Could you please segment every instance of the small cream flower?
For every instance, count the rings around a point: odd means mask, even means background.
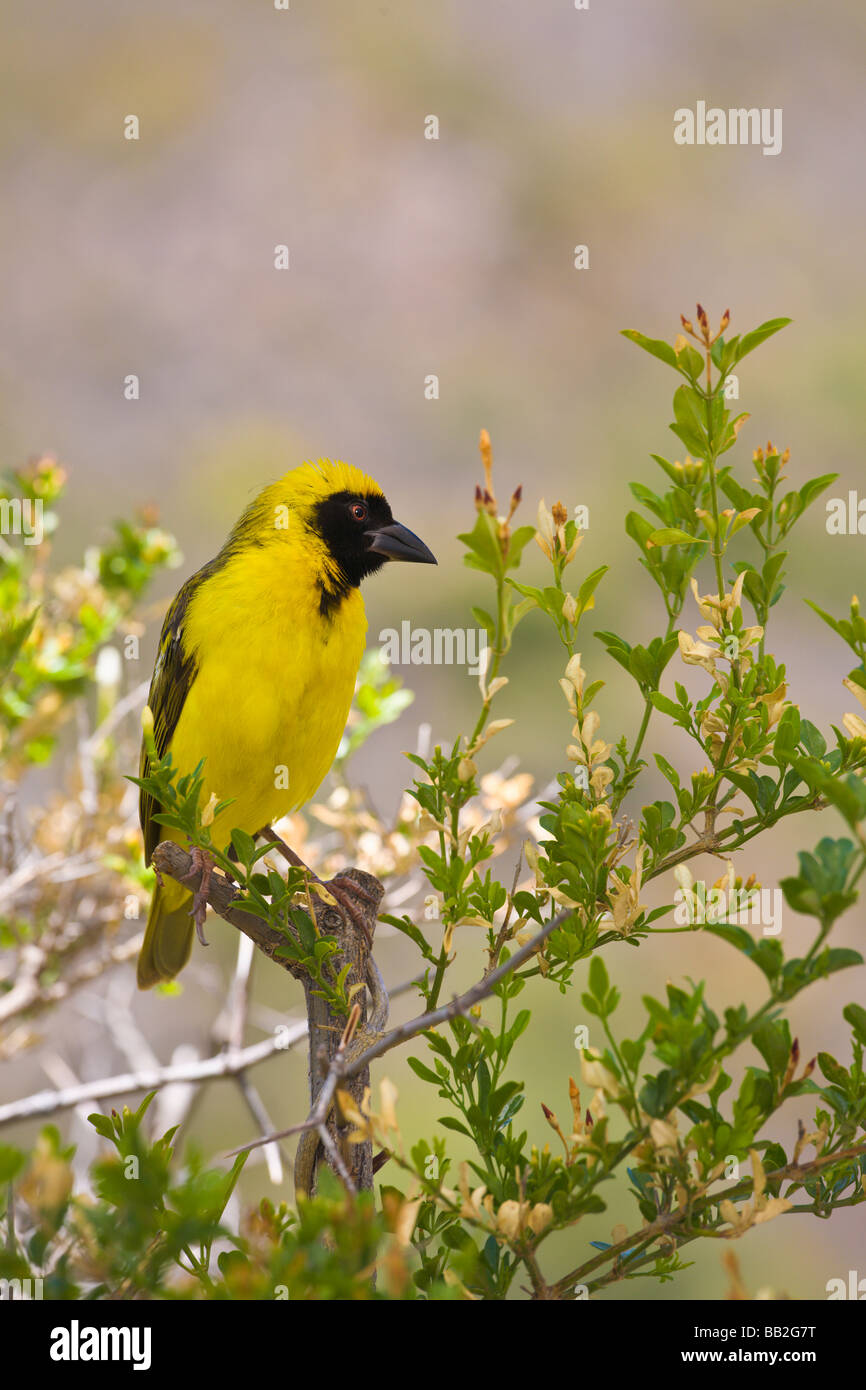
[[[715,662],[716,652],[713,648],[702,642],[696,642],[685,630],[679,630],[677,634],[678,643],[682,660],[687,664],[700,666],[722,685],[726,687],[726,678],[717,670]]]
[[[532,1232],[537,1235],[542,1233],[551,1223],[553,1219],[553,1210],[551,1205],[547,1203],[539,1203],[532,1206],[530,1210],[527,1224]]]
[[[555,541],[555,530],[552,512],[546,506],[543,497],[539,503],[537,515],[537,527],[535,538],[537,543],[549,559],[553,557]]]
[[[641,844],[636,852],[634,869],[627,883],[616,871],[611,876],[613,887],[608,890],[608,899],[610,903],[614,928],[626,936],[643,910],[639,900],[641,885],[642,869],[646,846]]]
[[[733,613],[740,607],[745,574],[743,570],[737,577],[732,590],[721,599],[715,594],[700,595],[696,579],[692,577],[690,584],[694,597],[703,616],[711,622],[717,631],[721,632],[726,622],[730,623]]]
[[[750,1153],[754,1176],[754,1201],[738,1208],[729,1200],[722,1200],[719,1204],[720,1215],[734,1228],[732,1234],[737,1237],[745,1233],[751,1226],[764,1223],[792,1209],[793,1204],[784,1197],[765,1197],[766,1178],[759,1154],[753,1149]]]
[[[589,1087],[600,1090],[606,1094],[612,1099],[618,1098],[622,1093],[622,1088],[618,1080],[614,1075],[604,1064],[598,1054],[589,1049],[584,1049],[581,1053],[581,1072],[584,1083]]]
[[[498,1230],[509,1240],[518,1239],[529,1213],[529,1202],[519,1203],[511,1198],[501,1203],[497,1211],[496,1216]]]
[[[852,738],[866,739],[866,722],[859,714],[851,713],[846,713],[842,720],[843,725]],[[842,684],[853,694],[862,707],[866,710],[866,690],[846,676]],[[852,609],[854,604],[852,599]]]
[[[842,719],[843,726],[852,738],[866,739],[866,721],[858,715],[853,713],[846,713]]]
[[[677,1151],[678,1137],[675,1123],[657,1118],[650,1122],[650,1137],[657,1154],[661,1157],[675,1155]]]
[[[571,657],[566,667],[564,676],[560,678],[559,683],[565,696],[571,714],[575,717],[577,716],[577,701],[582,700],[586,673],[581,664],[581,657],[579,653]]]
[[[786,685],[783,681],[774,691],[760,697],[758,702],[766,705],[769,713],[769,723],[770,727],[776,724],[781,717],[786,703]]]

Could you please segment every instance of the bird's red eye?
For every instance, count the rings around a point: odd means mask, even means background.
[[[368,515],[368,510],[366,505],[362,503],[357,503],[352,505],[351,510],[352,517],[358,522],[366,522]]]

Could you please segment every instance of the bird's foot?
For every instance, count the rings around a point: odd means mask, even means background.
[[[362,931],[368,946],[372,950],[372,935],[362,912],[353,897],[369,904],[375,904],[376,900],[365,888],[352,879],[339,875],[327,882],[323,882],[277,834],[268,825],[258,834],[271,842],[277,852],[281,853],[288,863],[305,871],[311,884],[325,890],[335,901],[347,926],[350,920]]]
[[[190,851],[192,859],[192,866],[188,874],[183,877],[185,881],[200,875],[199,887],[194,892],[192,908],[190,914],[194,920],[198,941],[205,946],[209,945],[203,932],[207,911],[209,890],[215,864],[211,854],[193,845]]]

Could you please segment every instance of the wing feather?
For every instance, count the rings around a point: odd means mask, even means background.
[[[169,607],[161,632],[157,657],[149,691],[148,702],[154,721],[154,738],[158,756],[162,758],[168,751],[188,695],[197,674],[198,664],[195,654],[186,652],[184,641],[184,622],[191,600],[198,589],[228,558],[222,553],[186,581]],[[152,818],[159,809],[152,796],[142,790],[140,794],[140,821],[144,839],[145,863],[150,863],[152,852],[160,840],[163,827]],[[140,776],[147,776],[149,762],[143,741],[140,756]]]

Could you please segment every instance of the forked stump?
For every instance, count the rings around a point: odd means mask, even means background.
[[[221,873],[214,873],[206,890],[208,904],[226,921],[249,937],[259,950],[304,984],[309,1028],[309,1087],[312,1108],[327,1077],[329,1066],[339,1045],[347,1020],[331,1013],[326,1001],[314,995],[315,984],[296,961],[277,954],[286,939],[261,919],[234,906],[239,891]],[[360,869],[348,868],[339,878],[357,883],[372,901],[356,900],[364,924],[345,918],[340,910],[314,895],[313,904],[317,926],[324,934],[336,936],[343,950],[333,960],[335,975],[348,962],[351,967],[346,983],[347,990],[357,983],[365,986],[352,997],[362,1010],[356,1035],[363,1033],[368,1011],[366,987],[370,988],[374,1003],[374,1027],[383,1028],[387,1020],[388,1000],[378,971],[371,959],[365,929],[372,941],[384,889],[378,879]],[[332,1106],[327,1123],[329,1133],[357,1190],[371,1190],[373,1177],[372,1143],[348,1144],[346,1127],[339,1125]],[[317,1169],[326,1154],[315,1128],[301,1133],[295,1165],[295,1194],[313,1195]],[[194,872],[193,857],[179,845],[165,840],[155,848],[152,862],[158,871],[195,890],[199,885],[201,872]],[[369,1079],[368,1067],[341,1084],[360,1108]]]
[[[351,997],[361,1007],[360,1028],[367,1022],[366,982],[368,973],[369,949],[363,928],[350,919],[346,920],[337,908],[316,899],[314,905],[317,924],[323,933],[336,936],[341,943],[342,953],[332,960],[335,975],[348,963],[351,967],[346,983],[347,994],[357,983],[363,987]],[[309,1083],[311,1108],[315,1105],[342,1037],[345,1021],[330,1011],[327,1001],[315,994],[315,983],[306,976],[304,984],[309,1030]],[[371,1142],[347,1143],[352,1126],[343,1126],[339,1121],[335,1104],[328,1118],[327,1127],[357,1191],[371,1190],[373,1183],[373,1155]],[[325,1152],[315,1129],[302,1133],[298,1146],[295,1167],[296,1194],[314,1195],[318,1167],[325,1157]],[[359,869],[349,868],[340,875],[340,879],[357,882],[375,901],[369,903],[357,898],[371,941],[384,888],[375,877]],[[369,1067],[340,1084],[359,1109],[370,1080]]]

